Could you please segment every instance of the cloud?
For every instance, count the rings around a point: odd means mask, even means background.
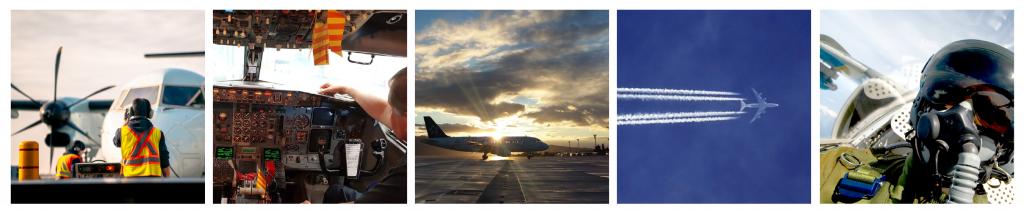
[[[829,109],[825,106],[824,105],[820,105],[819,107],[824,116],[825,115],[826,115],[833,118],[833,119],[837,117],[837,112],[833,111]]]
[[[607,11],[484,11],[479,18],[460,23],[438,20],[417,35],[416,60],[417,64],[416,93],[417,110],[441,111],[461,116],[474,116],[485,122],[507,117],[518,116],[530,119],[539,124],[557,123],[571,123],[571,126],[598,127],[607,128],[608,111],[609,63]],[[511,102],[516,97],[526,97],[539,100],[530,104]]]
[[[443,19],[437,20],[424,30],[416,34],[416,49],[415,53],[417,62],[418,72],[430,72],[453,66],[458,66],[475,58],[504,51],[498,47],[509,47],[519,45],[541,44],[550,45],[556,44],[584,42],[597,38],[607,40],[608,34],[607,11],[482,11],[479,18],[459,23],[452,23]]]
[[[607,106],[597,105],[591,104],[593,105],[582,105],[579,107],[572,107],[576,110],[567,110],[565,106],[554,106],[542,108],[541,111],[537,112],[524,114],[524,117],[529,118],[534,120],[534,123],[543,124],[554,123],[569,122],[576,126],[594,126],[607,127],[609,110]]]
[[[720,25],[718,24],[719,14],[711,11],[706,11],[704,18],[699,25],[693,26],[697,28],[691,31],[699,34],[697,43],[713,42],[717,42],[719,35],[719,29]]]

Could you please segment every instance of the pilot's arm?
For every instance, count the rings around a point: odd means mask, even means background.
[[[387,100],[366,92],[363,92],[357,89],[343,85],[333,85],[330,83],[325,83],[320,89],[324,89],[318,92],[327,95],[334,95],[334,93],[346,93],[354,99],[365,112],[369,115],[389,128],[395,127],[391,123],[391,105]]]

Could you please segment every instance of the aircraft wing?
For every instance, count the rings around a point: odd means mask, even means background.
[[[766,107],[764,106],[760,106],[762,107],[759,107],[757,112],[756,112],[754,116],[751,120],[750,123],[751,123],[759,117],[765,109]]]
[[[860,62],[853,58],[837,41],[826,35],[820,34],[820,58],[822,62],[831,67],[831,70],[845,75],[858,84],[863,82],[868,79],[875,78],[879,78],[888,82],[898,92],[902,95],[909,95],[912,91],[906,88],[901,84],[896,82],[884,75]]]
[[[18,117],[18,111],[39,111],[39,107],[40,109],[44,105],[38,104],[34,101],[30,100],[10,100],[10,118],[14,119]],[[89,113],[104,113],[111,109],[111,104],[114,104],[114,100],[89,100]],[[43,101],[38,103],[45,104],[50,101]]]
[[[757,99],[760,104],[766,104],[765,100],[762,98],[761,94],[756,91],[755,89],[751,88],[753,92],[754,92]],[[758,113],[760,113],[761,110],[760,109]],[[763,111],[763,108],[762,109]]]
[[[30,100],[11,100],[11,109],[14,110],[34,110],[38,111],[42,105],[37,104],[37,103]],[[40,102],[40,104],[44,104],[47,102],[43,101],[45,102]]]
[[[101,111],[105,112],[110,109],[111,105],[113,104],[114,100],[89,100],[88,106],[91,111]]]
[[[479,142],[471,141],[463,141],[465,142],[472,145],[477,146],[483,146],[485,145]]]
[[[11,100],[11,110],[27,110],[38,111],[42,105],[37,104],[30,100]],[[112,100],[89,100],[88,107],[91,112],[107,112],[110,108],[114,101]],[[44,104],[48,103],[48,101],[43,101],[39,104]]]

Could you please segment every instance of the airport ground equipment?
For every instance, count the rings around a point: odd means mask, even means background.
[[[39,160],[38,153],[38,143],[34,141],[23,141],[19,146],[19,157],[18,176],[18,180],[32,180],[39,179],[39,175],[38,164]]]

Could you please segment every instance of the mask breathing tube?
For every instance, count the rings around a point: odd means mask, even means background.
[[[949,190],[947,204],[971,204],[975,195],[974,188],[978,186],[981,162],[979,155],[980,136],[978,130],[974,123],[975,115],[969,103],[965,101],[958,105],[944,111],[928,112],[922,115],[917,124],[917,137],[927,146],[933,147],[936,155],[948,155],[957,151],[957,160],[950,173],[948,166],[942,166],[943,159],[938,157],[932,158],[927,161],[935,164],[937,174],[948,173],[952,176],[952,184]],[[951,145],[947,141],[957,141]]]

